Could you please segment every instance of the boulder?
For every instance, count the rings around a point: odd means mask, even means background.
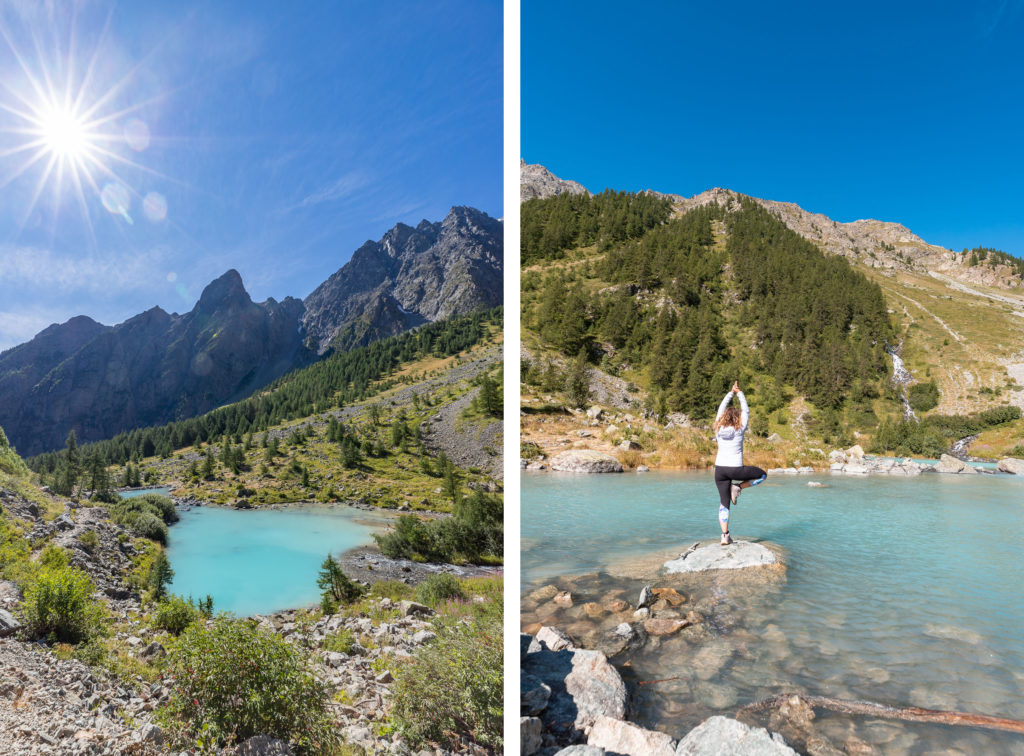
[[[74,522],[70,516],[65,513],[56,518],[53,523],[57,531],[66,531],[74,529]]]
[[[767,438],[767,441],[774,444],[783,441],[783,437],[776,432],[772,432]]]
[[[671,574],[689,572],[700,572],[709,570],[740,569],[778,564],[780,560],[774,552],[761,544],[745,541],[735,541],[731,546],[723,547],[716,543],[704,544],[681,557],[664,563],[664,567],[667,573]]]
[[[619,443],[618,448],[624,451],[639,450],[642,448],[640,444],[633,440],[629,439],[625,439]]]
[[[0,637],[6,637],[15,634],[21,627],[19,621],[8,611],[0,609]]]
[[[1003,458],[997,464],[997,470],[1006,473],[1020,475],[1024,475],[1024,460],[1016,458]]]
[[[636,468],[636,472],[641,473],[649,472],[650,470],[649,466],[644,465],[640,465]]]
[[[674,756],[674,740],[667,734],[642,728],[637,725],[605,716],[601,716],[595,721],[588,738],[588,745],[600,747],[609,752],[623,756]]]
[[[553,756],[605,756],[605,750],[597,746],[585,745],[576,744],[562,749],[556,752]]]
[[[621,463],[612,456],[602,452],[581,449],[562,452],[551,459],[550,464],[552,470],[579,473],[620,473],[623,469]]]
[[[593,420],[599,420],[603,418],[604,412],[602,408],[596,405],[588,408],[586,415],[588,419]]]
[[[950,455],[942,454],[938,463],[934,465],[935,472],[943,473],[964,474],[977,474],[977,471],[963,461]]]
[[[570,649],[574,648],[573,642],[565,632],[557,628],[544,625],[536,635],[536,641],[543,643],[550,651],[560,651],[564,649]]]
[[[601,651],[564,649],[560,651],[543,650],[527,653],[521,664],[521,672],[538,678],[552,690],[549,702],[542,715],[546,728],[559,736],[572,738],[577,736],[577,731],[583,731],[592,726],[599,716],[607,716],[616,719],[624,719],[627,697],[626,688],[620,675]]]
[[[146,646],[143,650],[139,652],[139,658],[146,661],[151,661],[157,659],[167,657],[167,651],[160,643],[153,641]]]
[[[828,456],[830,463],[837,463],[844,464],[848,461],[846,452],[842,450],[833,450]]]
[[[687,734],[679,743],[675,752],[676,756],[796,756],[797,752],[788,746],[782,736],[759,727],[751,727],[733,719],[721,716],[713,716],[703,722]]]
[[[434,614],[433,610],[422,604],[409,600],[402,600],[399,605],[400,610],[405,617],[420,615],[421,616],[429,616]]]
[[[865,453],[863,449],[859,444],[855,444],[845,451],[846,457],[859,460],[864,458]]]

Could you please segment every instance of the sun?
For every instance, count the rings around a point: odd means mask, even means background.
[[[47,105],[38,112],[36,118],[36,132],[43,148],[58,159],[77,162],[81,162],[91,154],[96,145],[96,135],[90,131],[89,125],[83,117],[71,108],[58,105]]]

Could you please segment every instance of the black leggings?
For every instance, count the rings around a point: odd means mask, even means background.
[[[734,481],[745,481],[754,480],[766,476],[766,472],[761,468],[753,466],[726,467],[721,466],[715,466],[715,483],[720,495],[720,504],[729,509],[731,502],[731,495],[730,488]]]

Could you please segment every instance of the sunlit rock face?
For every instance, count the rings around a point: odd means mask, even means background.
[[[399,223],[378,241],[368,241],[353,253],[351,259],[305,299],[303,322],[309,348],[321,354],[331,349],[346,349],[399,333],[422,324],[500,304],[502,295],[503,252],[502,223],[480,211],[466,207],[453,207],[443,221],[432,223],[425,220],[415,227]]]
[[[238,271],[230,270],[207,286],[192,311],[180,316],[155,307],[116,326],[103,325],[83,316],[47,328],[30,341],[0,354],[0,423],[22,456],[29,456],[61,447],[72,428],[81,443],[110,437],[122,431],[188,418],[244,397],[290,371],[304,366],[331,350],[345,350],[434,321],[500,304],[502,296],[503,245],[502,223],[479,210],[455,206],[441,222],[422,221],[415,229],[400,223],[377,242],[368,242],[353,253],[351,260],[303,301],[290,297],[255,304],[249,296]]]

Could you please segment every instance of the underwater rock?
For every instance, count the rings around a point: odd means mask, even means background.
[[[782,736],[759,727],[752,727],[730,718],[719,716],[713,716],[703,722],[687,734],[679,743],[675,752],[676,756],[720,756],[725,753],[731,756],[797,756],[797,752],[788,746]]]

